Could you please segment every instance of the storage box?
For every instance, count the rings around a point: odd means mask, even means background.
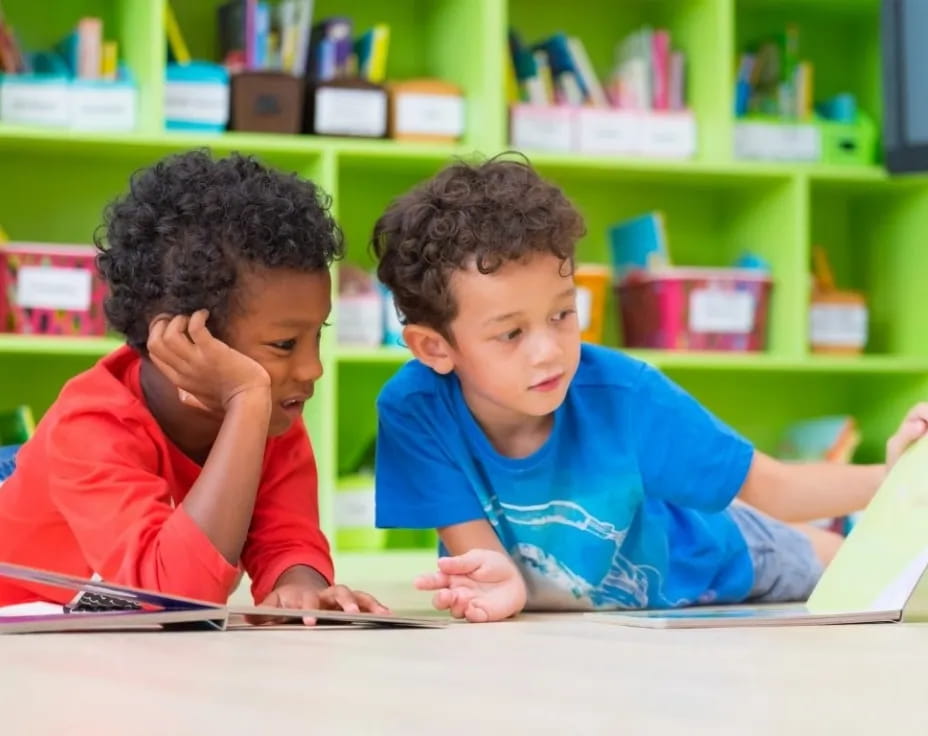
[[[91,246],[21,243],[10,243],[0,248],[0,331],[24,334],[71,335],[104,335],[106,328],[103,306],[106,290],[104,281],[98,276],[95,263],[96,253]]]
[[[192,62],[188,64],[168,64],[166,69],[164,114],[166,129],[211,132],[223,132],[228,125],[230,105],[229,74],[224,66],[203,62]]]
[[[745,269],[668,268],[657,271],[635,273],[616,286],[617,296],[625,346],[631,348],[690,350],[758,351],[765,349],[770,296],[772,282],[767,272]]]
[[[581,332],[581,339],[586,342],[599,343],[603,342],[603,333],[606,297],[612,270],[607,267],[587,264],[581,264],[576,267],[574,274],[574,279],[576,286],[576,300],[578,321]]]
[[[697,128],[695,118],[690,111],[668,112],[640,111],[589,107],[545,106],[520,104],[512,106],[510,122],[510,140],[515,148],[523,150],[549,151],[675,159],[691,158],[697,153]]]
[[[115,81],[85,80],[46,75],[7,75],[0,78],[0,121],[12,124],[68,128],[76,130],[127,132],[135,130],[137,114],[137,93],[135,85],[125,78]]]
[[[453,143],[462,137],[465,127],[465,110],[464,101],[460,88],[450,83],[431,79],[420,79],[394,83],[389,86],[389,133],[391,138],[398,140],[435,143]]]
[[[231,85],[232,114],[231,121],[233,130],[240,131],[296,134],[302,130],[305,85],[302,79],[283,73],[262,71],[258,72],[243,72],[232,76]]]
[[[304,128],[306,132],[321,135],[374,138],[384,138],[388,133],[388,96],[385,87],[364,80],[354,79],[338,79],[311,85],[307,95],[307,107]]]

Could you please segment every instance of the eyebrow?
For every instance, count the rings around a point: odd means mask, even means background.
[[[296,319],[290,319],[288,320],[274,321],[273,326],[283,328],[292,328],[296,329],[314,326],[326,321],[324,319],[320,321]]]
[[[518,311],[511,312],[496,316],[489,319],[483,324],[487,325],[502,322],[518,316],[522,313]],[[574,294],[576,290],[574,286],[572,286],[559,293],[555,298],[555,300],[559,300]]]

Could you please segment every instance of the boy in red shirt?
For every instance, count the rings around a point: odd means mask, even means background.
[[[251,577],[254,601],[271,606],[382,612],[386,609],[370,596],[335,584],[328,544],[319,528],[316,466],[301,414],[321,373],[319,338],[331,308],[329,265],[342,254],[342,237],[328,210],[329,199],[311,183],[267,168],[239,154],[217,161],[200,151],[167,158],[133,177],[129,193],[109,207],[97,264],[110,289],[105,309],[112,327],[125,335],[128,343],[67,384],[17,458],[17,468],[0,491],[0,560],[215,602],[225,602],[245,569]],[[68,592],[0,578],[0,606],[40,600],[68,604]]]

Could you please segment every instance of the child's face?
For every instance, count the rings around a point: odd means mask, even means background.
[[[528,417],[541,417],[551,413],[562,403],[578,365],[580,353],[580,333],[576,311],[574,282],[569,267],[552,254],[538,254],[525,261],[508,263],[493,274],[480,274],[475,267],[452,275],[451,288],[459,312],[449,327],[454,340],[449,350],[470,408],[484,422],[513,422]]]
[[[320,357],[320,333],[331,309],[331,281],[328,271],[303,272],[286,269],[264,269],[243,273],[239,298],[225,337],[231,347],[250,357],[264,367],[271,379],[272,410],[268,434],[272,436],[284,433],[302,413],[304,403],[313,395],[315,382],[321,377],[323,370]]]

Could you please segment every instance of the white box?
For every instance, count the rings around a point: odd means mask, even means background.
[[[117,82],[89,82],[75,79],[70,88],[70,127],[74,130],[128,132],[136,128],[136,104],[137,96],[135,87],[129,84]]]
[[[582,153],[679,159],[689,158],[695,155],[697,147],[695,118],[691,112],[662,112],[588,108],[578,109],[577,116],[575,150]]]
[[[575,135],[574,129],[575,121],[575,109],[566,107],[527,105],[513,105],[511,112],[510,135],[511,145],[515,148],[521,150],[559,152],[568,152],[573,150]]]
[[[68,127],[70,120],[71,101],[69,81],[64,78],[54,77],[46,78],[25,76],[19,77],[11,75],[4,78],[0,84],[0,120],[9,124],[61,127]]]
[[[734,126],[734,154],[736,158],[760,160],[805,162],[816,162],[821,160],[821,137],[819,129],[814,125],[756,122],[736,122]]]

